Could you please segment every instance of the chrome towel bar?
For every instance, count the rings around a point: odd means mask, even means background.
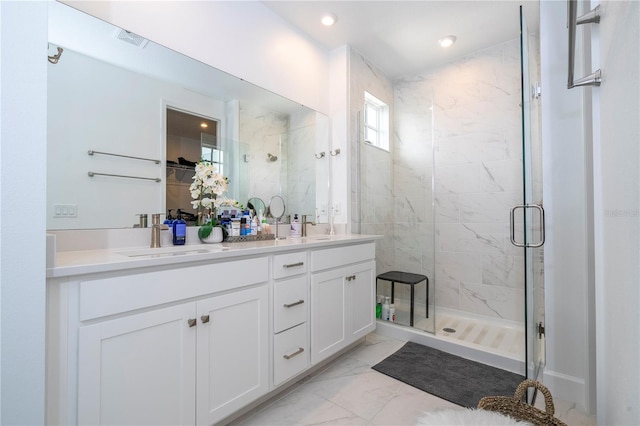
[[[122,157],[127,158],[154,162],[155,164],[159,164],[162,162],[159,160],[133,156],[103,152],[91,150],[89,150],[87,155],[93,156],[91,155],[98,154],[112,156]]]
[[[577,18],[577,0],[568,0],[568,46],[569,50],[568,65],[568,79],[567,88],[570,89],[575,87],[588,86],[600,86],[601,82],[601,70],[599,69],[592,73],[580,79],[574,80],[576,29],[577,25],[600,22],[600,5],[597,6],[589,12]]]
[[[157,182],[161,182],[161,178],[152,178],[146,177],[132,176],[115,174],[111,174],[101,173],[89,171],[88,174],[89,177],[99,176],[103,176],[116,177],[133,179],[150,180]]]

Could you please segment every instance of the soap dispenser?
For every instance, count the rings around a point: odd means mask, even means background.
[[[164,221],[163,224],[168,226],[169,232],[173,234],[173,223],[174,219],[172,215],[171,214],[172,209],[168,209],[168,212]]]
[[[301,237],[302,225],[299,219],[297,214],[294,214],[294,218],[291,223],[290,232],[290,234],[292,238],[296,238]]]
[[[173,245],[185,245],[186,241],[186,221],[182,219],[181,211],[179,209],[177,219],[173,221],[172,225],[173,235]]]

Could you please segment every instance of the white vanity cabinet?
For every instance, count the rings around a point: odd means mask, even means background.
[[[314,365],[354,343],[375,328],[374,288],[375,244],[372,237],[340,237],[320,243],[302,239],[286,241],[264,248],[265,242],[246,246],[208,255],[195,249],[192,257],[169,258],[174,263],[167,263],[160,257],[156,260],[124,261],[111,251],[102,254],[107,261],[102,265],[89,253],[65,254],[69,270],[61,267],[50,272],[47,287],[47,424],[188,425],[213,425],[225,421],[262,397],[299,378]],[[87,263],[77,266],[78,259],[86,259]],[[117,265],[108,264],[108,259],[116,259]]]
[[[375,243],[369,243],[312,251],[311,256],[311,297],[312,301],[311,316],[311,363],[315,364],[334,354],[375,329],[375,301],[374,277],[375,271]]]
[[[78,309],[78,322],[60,311],[60,319],[69,318],[66,327],[70,337],[67,348],[59,348],[68,355],[75,352],[74,328],[77,328],[77,392],[71,392],[70,396],[77,393],[77,424],[160,425],[211,425],[223,419],[269,391],[269,318],[268,257],[79,281],[68,285],[78,291],[66,290],[67,300],[58,299],[72,313]],[[72,412],[53,423],[74,423]],[[72,378],[75,374],[71,364],[68,370]]]

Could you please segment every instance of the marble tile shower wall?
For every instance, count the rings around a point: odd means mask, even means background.
[[[289,121],[288,153],[287,176],[288,199],[287,209],[290,214],[309,214],[309,220],[314,220],[316,201],[316,166],[317,162],[314,156],[316,131],[315,124],[315,111],[307,109],[291,114]]]
[[[352,230],[359,229],[361,233],[383,235],[383,239],[376,241],[376,263],[377,273],[393,270],[395,261],[394,250],[394,190],[393,154],[361,143],[351,143],[351,189],[350,188]],[[350,92],[349,97],[350,141],[358,141],[358,115],[362,113],[364,105],[364,92],[367,91],[390,106],[390,117],[393,117],[393,82],[365,58],[353,50],[350,50],[349,60]],[[390,134],[393,135],[393,123],[390,123]]]
[[[248,181],[245,185],[247,197],[257,196],[268,202],[270,197],[277,194],[287,193],[287,188],[282,186],[282,182],[286,187],[287,177],[287,170],[285,166],[288,156],[286,139],[289,126],[289,119],[287,115],[241,105],[240,110],[240,117],[239,138],[247,157],[240,160],[242,162],[246,161]],[[268,160],[268,153],[277,156],[278,160],[273,162]]]
[[[431,86],[423,84],[416,85],[417,81],[410,78],[397,80],[394,85],[395,129],[393,149],[394,155],[394,196],[395,214],[393,219],[395,243],[394,265],[397,270],[426,275],[430,279],[429,293],[429,302],[433,305],[435,284],[434,276],[435,260],[433,181],[434,162],[433,149],[434,140],[433,123],[433,91]],[[400,286],[396,290],[396,297],[410,301],[410,286]],[[422,287],[418,286],[415,291],[415,305],[422,307],[425,302],[425,293]]]
[[[401,225],[396,226],[396,267],[433,274],[426,266],[431,265],[430,248],[423,240],[433,241],[429,236],[432,221],[435,220],[435,286],[437,306],[521,322],[524,308],[522,282],[524,263],[522,250],[511,246],[509,236],[509,209],[522,201],[522,190],[519,43],[515,40],[476,53],[436,69],[395,81],[395,121],[397,130],[394,171],[396,206],[402,211],[412,215],[406,223],[406,229]],[[431,188],[430,183],[432,170],[435,174],[435,217],[430,217]],[[430,134],[435,138],[434,158],[431,162]],[[433,130],[428,108],[433,101]]]
[[[255,196],[261,197],[267,204],[271,196],[278,194],[284,196],[287,209],[286,214],[308,214],[312,218],[315,213],[316,196],[315,191],[315,159],[312,154],[315,150],[316,131],[315,126],[315,111],[302,109],[289,115],[263,110],[259,108],[241,105],[240,110],[240,145],[241,167],[245,167],[243,175],[248,177],[246,182],[240,183],[247,198]],[[268,153],[278,157],[277,161],[269,161]]]

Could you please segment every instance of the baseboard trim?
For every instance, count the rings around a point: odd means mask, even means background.
[[[542,381],[552,394],[554,399],[560,399],[570,403],[574,403],[576,408],[584,412],[588,412],[587,407],[588,395],[586,382],[582,379],[545,369],[543,373],[543,377]]]

